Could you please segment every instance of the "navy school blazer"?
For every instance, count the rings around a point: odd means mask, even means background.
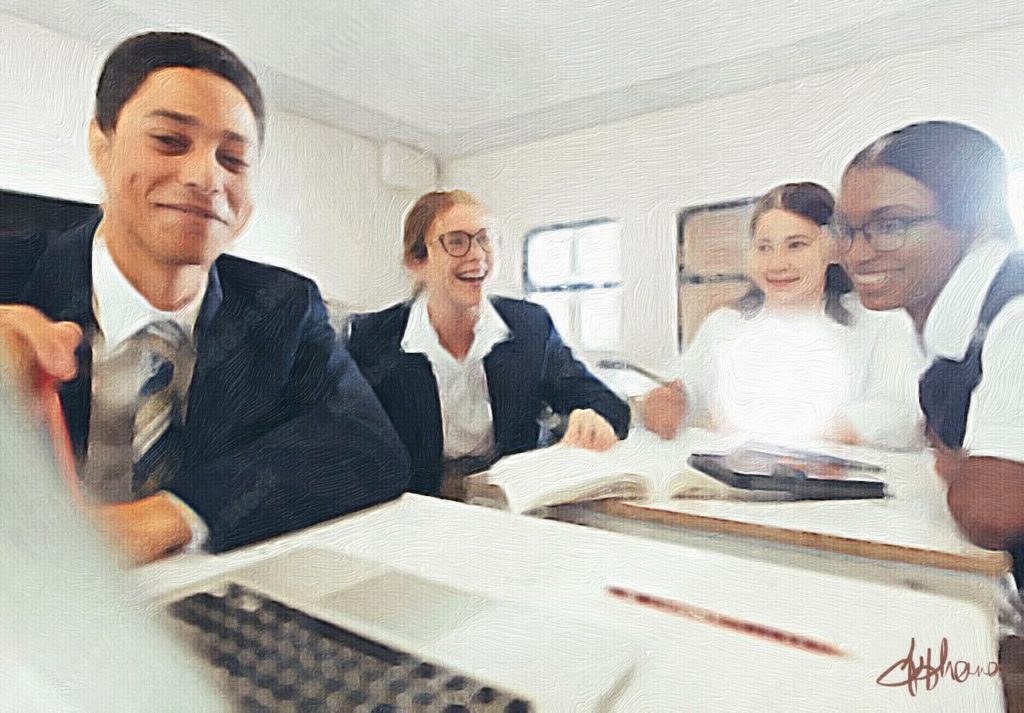
[[[398,496],[408,485],[409,459],[391,423],[330,326],[320,293],[312,281],[285,270],[225,255],[214,263],[194,334],[197,356],[188,397],[187,419],[184,425],[185,461],[178,475],[163,486],[190,506],[209,526],[208,550],[221,551],[303,527]],[[18,301],[36,307],[52,319],[76,322],[87,336],[77,350],[79,369],[75,378],[61,386],[60,397],[74,452],[80,462],[88,453],[92,353],[88,337],[98,329],[92,309],[91,253],[96,221],[49,238]]]
[[[628,434],[630,414],[628,405],[591,374],[563,342],[544,307],[525,301],[496,297],[491,302],[510,330],[509,340],[496,344],[484,361],[493,418],[495,446],[499,456],[537,448],[540,429],[538,419],[545,404],[558,414],[567,414],[576,409],[593,409],[611,424],[620,440]],[[443,435],[438,388],[429,360],[423,353],[405,353],[401,347],[412,304],[407,301],[377,313],[357,316],[353,319],[349,344],[350,352],[394,424],[412,459],[411,491],[426,494],[437,494],[442,480]]]

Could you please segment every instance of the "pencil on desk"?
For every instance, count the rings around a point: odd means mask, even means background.
[[[735,618],[693,605],[642,593],[616,586],[610,586],[605,589],[611,596],[670,614],[702,623],[713,625],[765,639],[784,645],[821,655],[840,657],[846,655],[842,650],[832,644],[764,625]]]
[[[633,371],[640,374],[661,386],[671,386],[673,379],[654,372],[644,367],[622,360],[616,360],[607,359],[598,361],[598,366],[604,369]]]

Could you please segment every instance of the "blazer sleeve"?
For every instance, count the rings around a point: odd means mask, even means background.
[[[592,409],[608,421],[620,439],[624,439],[628,434],[630,422],[630,410],[627,404],[591,373],[573,354],[570,348],[565,344],[546,311],[541,310],[541,328],[546,336],[544,342],[544,352],[541,370],[541,379],[544,399],[554,411],[566,415],[577,409]]]
[[[274,428],[191,470],[167,488],[195,510],[211,530],[207,550],[221,551],[317,523],[400,495],[408,484],[410,461],[391,423],[365,380],[329,324],[326,309],[315,285],[307,283],[308,300],[287,388],[290,417]]]

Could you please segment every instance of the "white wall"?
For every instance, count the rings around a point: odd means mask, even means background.
[[[380,146],[376,143],[327,126],[271,105],[265,151],[259,167],[254,220],[234,252],[291,268],[317,278],[323,290],[361,310],[378,307],[403,297],[409,288],[401,262],[400,225],[404,208],[422,192],[434,187],[426,182],[403,191],[387,187],[379,179]],[[91,202],[101,201],[101,187],[92,170],[86,150],[87,123],[92,112],[95,83],[109,47],[99,47],[0,13],[0,189]]]
[[[102,61],[102,52],[11,16],[0,14],[0,163],[0,189],[92,202],[99,201],[99,185],[91,170],[86,150],[86,123],[92,109],[92,94]]]
[[[783,180],[816,180],[835,187],[844,164],[858,149],[886,131],[923,118],[947,118],[967,121],[992,134],[1008,151],[1012,160],[1024,160],[1024,65],[1019,28],[1010,28],[930,50],[810,77],[803,80],[585,130],[523,146],[457,159],[445,167],[442,183],[475,191],[491,206],[506,239],[497,287],[521,292],[521,238],[531,227],[601,217],[619,218],[623,225],[625,283],[623,341],[625,354],[654,366],[667,366],[676,354],[675,253],[677,211],[685,207],[755,195]]]
[[[401,226],[404,210],[421,193],[434,187],[426,183],[408,191],[386,187],[379,178],[380,147],[375,143],[299,116],[275,111],[268,129],[253,226],[239,241],[236,254],[282,265],[316,278],[325,293],[337,298],[356,310],[377,309],[407,296],[409,285],[401,260]]]
[[[1024,68],[1019,28],[1010,28],[926,51],[590,129],[531,144],[457,159],[444,167],[443,184],[473,189],[489,203],[499,220],[503,240],[495,289],[514,294],[521,291],[521,238],[531,227],[608,216],[622,220],[625,245],[625,354],[654,366],[666,366],[676,353],[675,262],[676,215],[683,207],[752,195],[784,180],[818,180],[834,186],[843,164],[855,150],[883,132],[917,119],[943,117],[969,121],[995,135],[1017,161],[1024,161]],[[325,291],[361,309],[378,308],[406,295],[407,281],[400,263],[400,224],[403,210],[419,193],[432,187],[425,179],[406,191],[387,187],[379,178],[380,145],[272,106],[253,223],[236,250],[241,254],[287,266],[317,278]],[[0,13],[0,189],[98,202],[101,190],[87,161],[85,130],[98,71],[110,46],[95,46]]]

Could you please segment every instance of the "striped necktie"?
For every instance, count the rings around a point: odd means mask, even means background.
[[[177,323],[169,320],[149,324],[135,336],[140,346],[144,377],[139,393],[139,405],[135,415],[132,442],[133,495],[137,498],[153,494],[174,475],[182,461],[183,449],[181,433],[184,416],[184,398],[187,393],[194,357],[188,337]]]

